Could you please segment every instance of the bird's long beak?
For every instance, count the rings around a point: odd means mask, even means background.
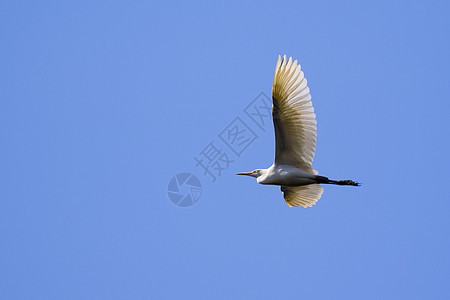
[[[250,175],[253,173],[251,172],[239,172],[241,173],[236,173],[236,175]]]

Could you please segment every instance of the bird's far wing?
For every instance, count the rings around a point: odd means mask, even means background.
[[[316,204],[316,202],[320,199],[323,192],[323,187],[319,184],[310,184],[308,185],[291,187],[293,186],[281,186],[281,190],[284,194],[284,198],[288,206],[292,207],[293,206],[311,207]]]
[[[273,104],[272,112],[275,131],[276,145],[275,163],[279,165],[283,164],[296,166],[312,174],[319,174],[311,167],[315,152],[317,130],[314,110],[311,101],[311,96],[307,85],[307,81],[297,61],[292,62],[292,57],[287,61],[285,55],[282,61],[279,55],[275,73],[272,92]]]

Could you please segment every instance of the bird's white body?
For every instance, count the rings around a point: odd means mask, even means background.
[[[309,184],[316,183],[316,176],[303,170],[290,165],[278,165],[274,164],[266,170],[261,170],[261,175],[257,178],[257,182],[261,184],[274,185],[297,186],[301,186]]]

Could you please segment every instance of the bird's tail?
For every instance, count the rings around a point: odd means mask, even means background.
[[[318,182],[319,183],[326,184],[345,185],[356,186],[360,186],[361,184],[357,182],[350,180],[331,180],[326,177],[322,176],[317,176],[316,179]]]

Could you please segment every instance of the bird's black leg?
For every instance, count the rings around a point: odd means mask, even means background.
[[[326,177],[322,176],[316,176],[316,179],[318,183],[329,184],[341,185],[360,186],[361,184],[357,182],[350,180],[331,180]]]
[[[357,182],[350,180],[329,180],[328,184],[345,185],[356,186],[360,186],[361,184]]]

